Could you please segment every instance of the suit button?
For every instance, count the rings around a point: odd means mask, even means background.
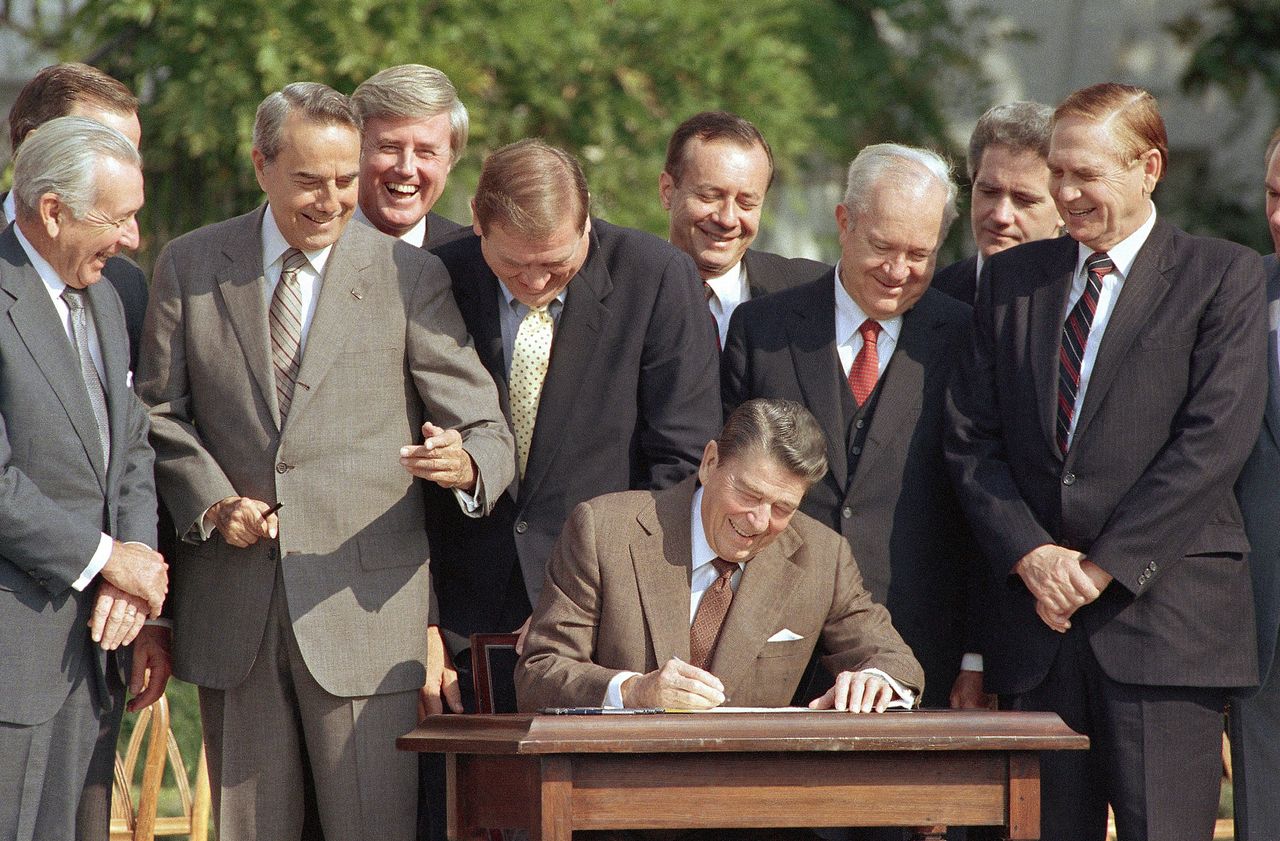
[[[862,453],[862,448],[858,446],[851,447],[851,452],[854,456],[858,456]]]
[[[286,473],[290,469],[289,465],[283,462],[281,462],[276,465],[276,473],[282,474]]]
[[[1076,482],[1076,477],[1074,473],[1069,472],[1064,475],[1062,479],[1062,483],[1067,486],[1071,486]]]
[[[865,419],[859,419],[855,421],[855,428],[860,429],[865,426]]]
[[[525,521],[520,521],[515,525],[515,530],[517,534],[523,534],[527,532],[528,528],[528,523]]]
[[[847,506],[843,508],[841,513],[843,518],[848,519],[852,517],[852,511],[851,507]]]

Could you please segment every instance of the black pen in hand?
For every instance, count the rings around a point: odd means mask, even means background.
[[[277,502],[277,503],[264,512],[260,515],[263,521],[267,521],[267,518],[281,510],[283,506],[283,502]]]

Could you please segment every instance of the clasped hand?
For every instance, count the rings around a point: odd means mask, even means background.
[[[1070,618],[1079,608],[1096,600],[1112,579],[1110,575],[1079,552],[1051,544],[1045,544],[1033,550],[1018,561],[1014,568],[1036,600],[1036,610],[1043,622],[1054,630],[1063,633],[1071,627]]]
[[[159,618],[168,587],[167,564],[159,553],[142,544],[113,541],[110,556],[98,575],[100,579],[89,624],[92,639],[105,650],[112,650],[132,642],[144,625],[148,617]]]
[[[421,428],[425,441],[420,445],[402,447],[400,451],[400,463],[414,476],[433,482],[446,489],[456,489],[469,493],[474,491],[476,483],[475,465],[469,453],[463,448],[462,435],[455,429],[445,429],[426,421]]]

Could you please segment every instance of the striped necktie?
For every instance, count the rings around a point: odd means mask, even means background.
[[[1095,252],[1085,261],[1086,279],[1085,289],[1064,322],[1059,355],[1058,403],[1057,408],[1056,437],[1060,451],[1065,455],[1068,449],[1072,421],[1075,413],[1083,359],[1088,342],[1090,330],[1099,300],[1103,278],[1114,270],[1114,264],[1105,252]]]
[[[300,365],[303,308],[298,273],[301,267],[307,264],[307,257],[297,248],[290,248],[285,254],[280,278],[273,293],[269,311],[269,322],[275,380],[280,422],[283,428],[294,394]]]

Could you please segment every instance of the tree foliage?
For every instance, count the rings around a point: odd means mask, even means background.
[[[890,139],[948,147],[945,111],[982,88],[979,70],[971,58],[984,43],[977,10],[960,19],[943,0],[642,0],[564,0],[552,4],[524,0],[87,0],[76,15],[44,38],[63,58],[90,61],[125,82],[141,97],[149,198],[143,221],[150,251],[176,234],[250,208],[261,200],[249,160],[253,114],[262,97],[292,80],[321,80],[346,93],[382,67],[405,62],[427,63],[448,72],[472,114],[472,150],[453,175],[441,209],[463,218],[483,153],[520,137],[538,136],[571,150],[582,160],[598,212],[618,222],[666,231],[655,189],[670,132],[682,119],[703,108],[727,108],[750,118],[771,140],[783,179],[806,167],[842,165],[866,142]]]

